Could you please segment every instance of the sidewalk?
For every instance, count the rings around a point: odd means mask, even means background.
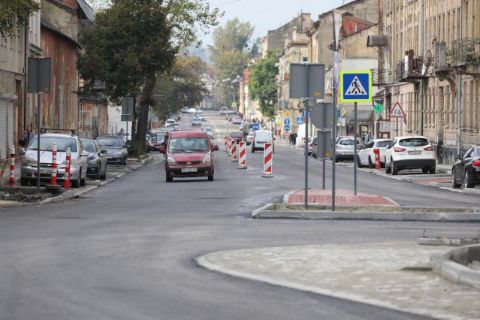
[[[332,296],[442,319],[480,319],[480,290],[472,287],[455,284],[441,278],[430,271],[429,260],[432,254],[447,252],[452,247],[423,246],[410,242],[389,242],[391,243],[335,244],[252,249],[216,252],[197,258],[198,264],[210,270],[234,276],[310,292]]]

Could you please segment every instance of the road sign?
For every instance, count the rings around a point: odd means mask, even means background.
[[[284,115],[286,118],[290,118],[290,112],[288,111],[287,110],[284,114]]]
[[[297,125],[304,124],[304,122],[303,117],[296,117],[296,123]]]
[[[290,124],[290,120],[291,119],[288,118],[284,119],[284,124],[285,126],[289,126]]]
[[[373,107],[373,108],[376,113],[380,113],[382,112],[384,108],[383,105],[382,105],[378,103]]]
[[[252,129],[255,130],[259,130],[260,126],[259,128],[259,124],[255,123],[253,124],[252,125]]]
[[[289,87],[290,99],[300,99],[311,98],[320,99],[324,97],[325,85],[324,86],[325,78],[325,65],[321,64],[304,64],[292,63],[290,66],[290,74]]]
[[[276,115],[275,118],[275,124],[280,125],[281,124],[281,120],[280,115]]]
[[[290,125],[285,125],[284,127],[284,131],[288,132],[289,130],[290,132]]]
[[[368,71],[340,71],[340,101],[344,103],[347,102],[372,102],[372,72],[367,70]]]
[[[390,118],[406,118],[406,115],[403,109],[398,101],[397,101],[394,106],[391,110],[388,116]]]

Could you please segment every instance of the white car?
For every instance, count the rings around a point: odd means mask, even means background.
[[[272,144],[272,150],[274,153],[274,140],[272,131],[266,130],[257,130],[255,131],[254,132],[251,147],[251,152],[253,153],[257,150],[264,150],[266,142],[267,143]]]
[[[345,160],[345,159],[349,160],[353,160],[354,158],[354,148],[355,142],[356,140],[357,150],[357,154],[361,149],[365,148],[360,143],[359,139],[354,139],[354,137],[343,137],[338,140],[338,141],[335,147],[336,149],[336,161]]]
[[[436,171],[436,156],[433,147],[427,138],[423,136],[401,136],[395,138],[393,142],[387,147],[385,154],[385,169],[386,173],[392,173],[392,175],[397,175],[400,170],[409,169],[422,169],[422,173],[429,173],[434,174]]]
[[[370,168],[375,168],[375,155],[374,150],[377,149],[380,151],[380,159],[381,165],[385,165],[385,155],[386,147],[394,141],[390,139],[374,139],[366,144],[364,149],[360,150],[357,157],[358,165],[360,167],[367,166]]]
[[[175,120],[171,118],[169,120],[168,118],[165,122],[165,126],[173,126],[177,125],[177,124],[176,120]]]
[[[196,117],[194,117],[191,124],[193,126],[201,126],[202,124],[202,122],[200,118]]]

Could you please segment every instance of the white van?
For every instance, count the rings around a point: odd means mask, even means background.
[[[257,150],[264,150],[264,145],[267,143],[272,144],[272,150],[274,153],[274,140],[272,131],[266,130],[258,130],[254,131],[253,136],[251,147],[251,152],[253,153]]]

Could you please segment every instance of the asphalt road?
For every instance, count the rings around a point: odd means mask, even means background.
[[[166,184],[162,157],[155,154],[155,160],[143,168],[78,199],[58,204],[0,210],[0,319],[10,320],[43,319],[203,319],[207,320],[248,319],[423,319],[417,316],[352,302],[229,277],[202,269],[194,263],[193,258],[213,251],[244,248],[329,243],[362,243],[375,241],[412,240],[422,234],[454,236],[475,236],[480,228],[480,224],[404,222],[256,220],[249,219],[250,211],[262,204],[279,199],[284,192],[303,186],[303,165],[301,152],[282,146],[276,146],[273,179],[261,178],[262,155],[248,153],[248,170],[236,170],[237,164],[229,162],[222,148],[216,155],[215,181],[209,182],[204,179],[180,180]],[[365,174],[359,174],[359,190],[386,194],[403,205],[467,206],[478,205],[478,197],[453,193]],[[351,168],[338,167],[339,187],[351,188]],[[220,136],[232,128],[218,117],[211,117],[209,123],[218,130]],[[319,162],[312,166],[312,185],[321,185]],[[185,116],[182,125],[187,127],[189,118]]]

